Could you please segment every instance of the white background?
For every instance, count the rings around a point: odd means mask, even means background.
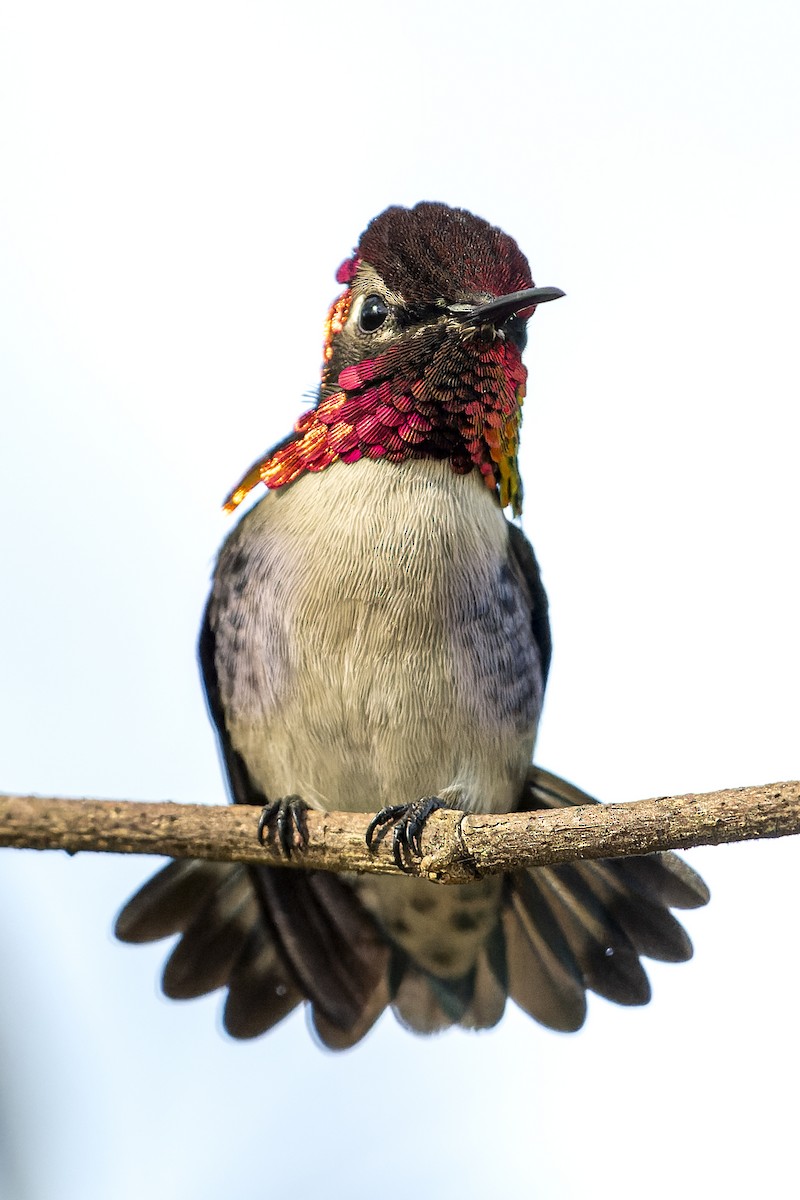
[[[523,438],[524,526],[537,548],[551,597],[556,652],[537,758],[608,801],[798,777],[798,172],[800,12],[795,2],[415,3],[45,4],[10,0],[0,21],[0,788],[41,794],[221,802],[223,788],[193,655],[213,553],[231,524],[218,505],[245,466],[290,428],[318,380],[323,315],[338,289],[332,276],[370,218],[387,205],[433,198],[468,207],[508,230],[528,253],[536,280],[568,292],[533,320]],[[712,888],[712,906],[687,917],[697,956],[688,966],[652,966],[653,1003],[624,1011],[595,998],[580,1035],[553,1035],[511,1010],[495,1032],[416,1039],[387,1018],[360,1048],[334,1057],[312,1043],[300,1013],[257,1043],[236,1044],[220,1033],[217,998],[171,1005],[155,992],[165,947],[124,948],[110,934],[114,912],[155,862],[2,851],[0,863],[0,1192],[12,1200],[418,1196],[510,1194],[558,1199],[796,1194],[797,844],[789,840],[690,853]]]

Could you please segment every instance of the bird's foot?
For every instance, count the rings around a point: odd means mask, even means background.
[[[294,849],[305,850],[308,844],[308,832],[305,814],[310,807],[307,802],[297,795],[290,795],[268,803],[263,807],[258,824],[258,840],[263,846],[272,836],[276,836],[287,858],[291,856]]]
[[[434,796],[420,799],[408,804],[386,806],[371,820],[366,832],[366,844],[371,851],[377,835],[378,841],[383,834],[377,832],[390,825],[394,825],[393,836],[393,856],[397,867],[406,872],[410,872],[409,860],[413,856],[422,857],[421,836],[426,820],[432,812],[447,806],[441,798]]]

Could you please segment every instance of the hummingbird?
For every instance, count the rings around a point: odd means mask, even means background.
[[[298,868],[174,861],[145,883],[118,915],[115,934],[126,942],[145,942],[179,934],[163,972],[163,991],[178,1000],[226,988],[223,1025],[234,1038],[259,1036],[305,1002],[318,1040],[335,1050],[356,1044],[388,1007],[410,1031],[432,1033],[454,1025],[478,1029],[496,1025],[508,999],[553,1030],[576,1031],[585,1020],[588,989],[622,1005],[645,1004],[651,991],[640,957],[682,962],[693,954],[688,935],[669,910],[706,904],[709,894],[701,878],[673,853],[524,869],[447,888],[407,873],[427,816],[436,806],[493,814],[596,803],[589,795],[531,762],[551,655],[548,604],[536,557],[519,524],[523,497],[517,450],[527,371],[521,357],[535,309],[564,295],[558,288],[535,286],[527,259],[510,236],[466,210],[424,201],[411,208],[392,206],[371,221],[335,277],[342,289],[326,316],[321,377],[315,403],[288,435],[250,468],[225,502],[232,511],[259,482],[269,489],[232,530],[218,557],[199,641],[201,674],[233,802],[261,807],[261,835],[278,838],[286,854],[302,854],[305,810],[376,812],[367,840],[391,833],[402,875],[349,876]]]

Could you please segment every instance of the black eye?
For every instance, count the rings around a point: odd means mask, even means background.
[[[389,310],[384,300],[378,295],[374,294],[366,297],[361,308],[359,316],[359,328],[366,333],[371,333],[377,330],[385,321],[389,314]]]

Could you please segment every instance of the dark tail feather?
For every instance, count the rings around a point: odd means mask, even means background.
[[[586,888],[590,889],[603,909],[613,915],[630,939],[638,953],[654,959],[669,962],[682,962],[692,958],[692,945],[684,929],[661,901],[630,887],[625,873],[615,869],[614,861],[599,861],[575,863],[571,868]]]
[[[536,885],[531,873],[521,872],[507,879],[507,889],[503,915],[503,927],[505,932],[509,995],[525,1011],[536,1020],[551,1028],[568,1032],[580,1028],[586,1016],[585,982],[582,971],[547,899]]]
[[[477,959],[472,981],[472,997],[460,1020],[460,1024],[471,1029],[485,1029],[496,1025],[502,1018],[509,989],[506,962],[506,950],[502,927],[498,924]]]
[[[165,964],[162,985],[165,995],[175,999],[188,999],[203,995],[226,985],[246,945],[252,928],[259,923],[258,905],[245,869],[228,871],[221,879],[216,889],[195,912],[184,928],[183,934]]]
[[[386,942],[350,887],[335,875],[286,869],[254,868],[253,877],[265,903],[265,909],[285,958],[304,993],[329,1022],[345,1032],[358,1024],[386,970],[389,951]]]
[[[365,1036],[390,1003],[390,995],[388,983],[388,975],[386,971],[356,1020],[349,1027],[342,1029],[327,1018],[318,1006],[312,1006],[312,1024],[317,1035],[326,1047],[333,1050],[349,1049]]]
[[[263,922],[256,922],[228,980],[228,993],[223,1012],[223,1025],[231,1036],[241,1039],[256,1037],[274,1026],[294,1009],[305,998],[293,981]]]
[[[398,1020],[407,1028],[415,1032],[427,1034],[439,1032],[458,1023],[466,1011],[472,996],[472,975],[460,980],[453,981],[438,979],[418,967],[400,949],[393,952],[390,982],[391,1006]]]
[[[682,858],[670,851],[607,861],[623,886],[641,896],[663,906],[689,909],[703,906],[710,900],[710,892],[702,879]],[[532,766],[527,774],[525,801],[520,806],[521,810],[551,809],[600,803],[596,799],[570,783],[536,766]]]
[[[543,868],[531,873],[529,880],[546,900],[570,949],[572,960],[578,964],[584,986],[617,1003],[627,1005],[645,1004],[650,998],[650,986],[633,944],[612,913],[606,910],[590,886],[568,867]]]
[[[116,936],[127,942],[145,942],[182,934],[165,965],[162,982],[163,993],[174,999],[194,998],[227,985],[229,991],[223,1017],[225,1028],[235,1037],[254,1037],[274,1025],[306,997],[312,1001],[320,1037],[326,1044],[343,1048],[362,1037],[389,1001],[386,981],[389,947],[350,888],[334,875],[187,860],[172,862],[147,882],[120,911],[115,927]]]
[[[499,923],[479,954],[473,969],[463,976],[454,978],[442,978],[420,968],[403,950],[393,947],[388,978],[389,1002],[398,1020],[407,1028],[417,1033],[428,1034],[440,1032],[455,1025],[473,1029],[488,1028],[496,1024],[502,1016],[508,991],[505,968],[505,946],[501,927]]]
[[[226,865],[193,860],[178,860],[171,862],[144,884],[126,904],[117,916],[114,933],[118,939],[129,943],[145,943],[183,932],[191,916],[215,890],[232,869]]]
[[[162,984],[165,995],[175,999],[194,998],[228,985],[229,993],[224,1013],[224,1026],[234,1037],[251,1037],[263,1032],[285,1017],[303,998],[279,953],[261,911],[248,869],[242,866],[189,860],[172,862],[149,880],[128,902],[118,916],[114,933],[125,942],[148,942],[178,933],[182,935],[165,965]]]
[[[586,861],[513,873],[508,880],[504,924],[506,935],[510,996],[540,1022],[558,1029],[578,1029],[585,1016],[585,988],[626,1006],[648,1003],[650,984],[638,958],[642,955],[665,961],[684,961],[692,956],[691,941],[668,907],[698,907],[709,900],[708,889],[697,874],[672,852],[622,859]],[[596,803],[593,798],[560,778],[535,767],[529,773],[524,809],[555,808]]]

